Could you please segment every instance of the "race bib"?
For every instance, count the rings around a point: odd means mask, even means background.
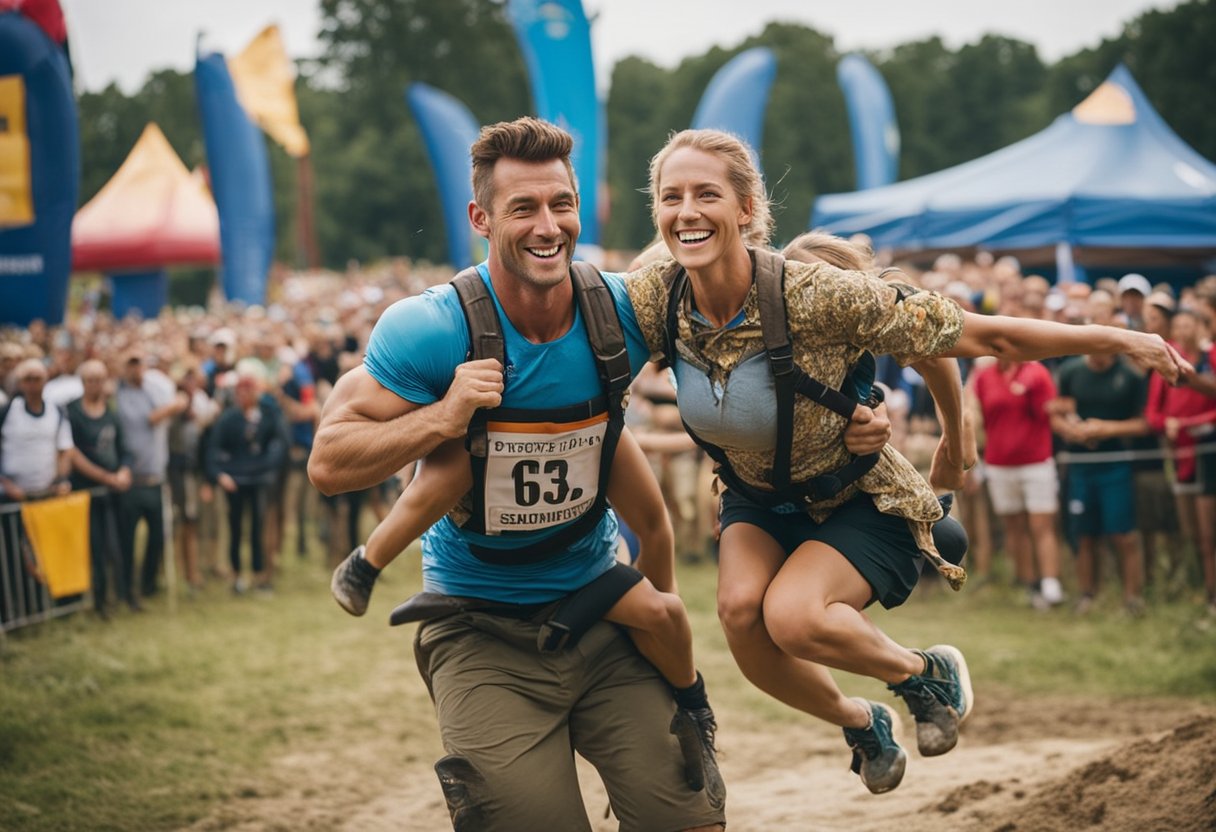
[[[609,416],[605,413],[583,421],[563,424],[551,423],[488,422],[487,427],[488,451],[485,476],[485,533],[493,535],[511,531],[527,532],[550,528],[576,519],[589,509],[598,496],[600,461]]]

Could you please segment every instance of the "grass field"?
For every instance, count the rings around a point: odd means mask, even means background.
[[[160,830],[186,827],[224,807],[275,788],[265,775],[266,763],[313,739],[384,745],[391,755],[438,757],[430,706],[409,652],[412,627],[391,630],[385,623],[392,605],[416,589],[416,554],[386,574],[365,620],[351,619],[328,596],[328,574],[314,561],[288,563],[273,598],[233,597],[223,585],[212,585],[197,598],[180,600],[173,614],[162,597],[143,614],[119,613],[107,624],[85,614],[19,631],[0,643],[0,830]],[[955,594],[945,590],[925,592],[896,613],[876,612],[880,625],[905,644],[956,643],[968,656],[974,677],[1025,695],[1179,698],[1216,705],[1216,625],[1195,601],[1152,604],[1146,618],[1126,617],[1113,597],[1103,598],[1094,612],[1081,619],[1063,610],[1034,614],[1015,591],[991,584]],[[699,659],[716,702],[773,722],[793,719],[792,712],[750,687],[735,670],[714,615],[712,563],[681,567],[682,590],[692,615]],[[848,693],[877,696],[881,686],[846,676],[841,679]]]

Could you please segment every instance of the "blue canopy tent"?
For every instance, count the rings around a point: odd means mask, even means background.
[[[811,225],[839,234],[866,233],[877,246],[905,255],[975,248],[1019,253],[1024,262],[1049,262],[1059,254],[1082,265],[1190,265],[1197,268],[1216,257],[1216,167],[1180,140],[1154,110],[1126,68],[1120,65],[1087,99],[1039,133],[994,153],[946,170],[884,187],[846,194],[821,196],[815,203]]]

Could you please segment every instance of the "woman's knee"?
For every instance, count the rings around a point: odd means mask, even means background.
[[[780,599],[768,598],[764,605],[764,620],[769,636],[777,647],[787,654],[800,658],[818,662],[829,653],[831,632],[827,626],[822,607],[804,599],[797,603],[783,603]]]

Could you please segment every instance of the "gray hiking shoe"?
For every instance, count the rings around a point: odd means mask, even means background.
[[[968,668],[962,653],[955,647],[947,645],[937,645],[925,651],[917,651],[926,661],[926,671],[922,674],[912,676],[903,683],[888,686],[890,690],[905,701],[916,722],[918,750],[922,756],[937,756],[950,751],[957,743],[960,724],[971,714],[974,699]]]
[[[712,710],[708,707],[693,709],[677,708],[669,729],[678,740],[685,763],[686,782],[693,791],[705,790],[710,805],[717,810],[724,806],[726,791],[716,760],[714,744],[717,726]]]
[[[906,766],[906,753],[895,739],[894,735],[900,724],[897,716],[889,706],[859,698],[854,699],[868,709],[871,714],[871,725],[867,728],[843,728],[844,738],[853,752],[851,770],[860,775],[863,784],[875,795],[894,790],[902,780]]]
[[[331,581],[331,591],[336,601],[345,611],[354,616],[361,616],[366,613],[374,584],[381,571],[367,562],[364,558],[365,546],[359,546],[335,569]]]

